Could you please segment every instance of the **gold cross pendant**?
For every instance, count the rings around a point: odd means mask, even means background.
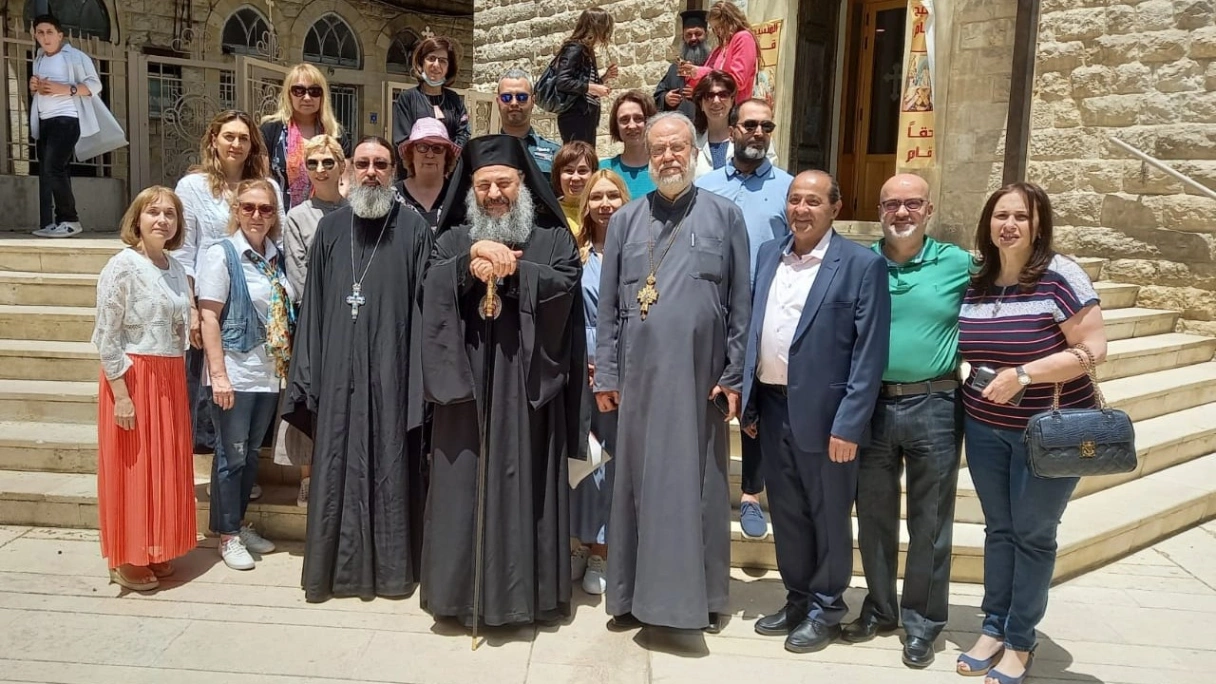
[[[655,287],[656,281],[654,274],[652,274],[647,277],[645,286],[638,291],[637,296],[637,300],[640,305],[641,318],[643,321],[647,317],[650,306],[656,303],[659,297],[659,293]]]

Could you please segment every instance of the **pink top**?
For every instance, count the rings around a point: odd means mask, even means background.
[[[704,66],[698,67],[695,76],[687,81],[689,88],[695,88],[698,82],[712,71],[719,70],[730,74],[735,80],[737,89],[736,105],[752,98],[753,88],[758,68],[758,54],[757,41],[750,31],[742,30],[736,32],[724,47],[720,45],[712,51]]]

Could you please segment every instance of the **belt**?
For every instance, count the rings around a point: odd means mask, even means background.
[[[779,385],[763,383],[757,381],[758,386],[762,390],[773,392],[788,397],[788,385]]]
[[[951,391],[957,389],[960,384],[957,378],[952,375],[946,375],[935,379],[911,383],[883,383],[879,395],[884,398],[896,398],[921,395],[938,392]]]

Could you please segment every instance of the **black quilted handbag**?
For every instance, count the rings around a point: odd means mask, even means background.
[[[1056,383],[1052,408],[1031,417],[1024,435],[1030,468],[1034,475],[1043,478],[1075,477],[1116,474],[1134,471],[1137,466],[1137,455],[1134,443],[1134,429],[1128,414],[1107,405],[1096,378],[1096,369],[1092,353],[1082,344],[1068,350],[1077,357],[1093,385],[1099,409],[1059,409],[1061,384]]]

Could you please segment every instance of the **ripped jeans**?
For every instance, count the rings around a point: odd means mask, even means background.
[[[278,404],[278,392],[234,392],[234,406],[224,411],[212,401],[210,408],[216,435],[216,444],[211,477],[210,500],[210,527],[213,532],[224,535],[234,535],[239,533],[257,476],[259,463],[258,449],[273,421]]]

